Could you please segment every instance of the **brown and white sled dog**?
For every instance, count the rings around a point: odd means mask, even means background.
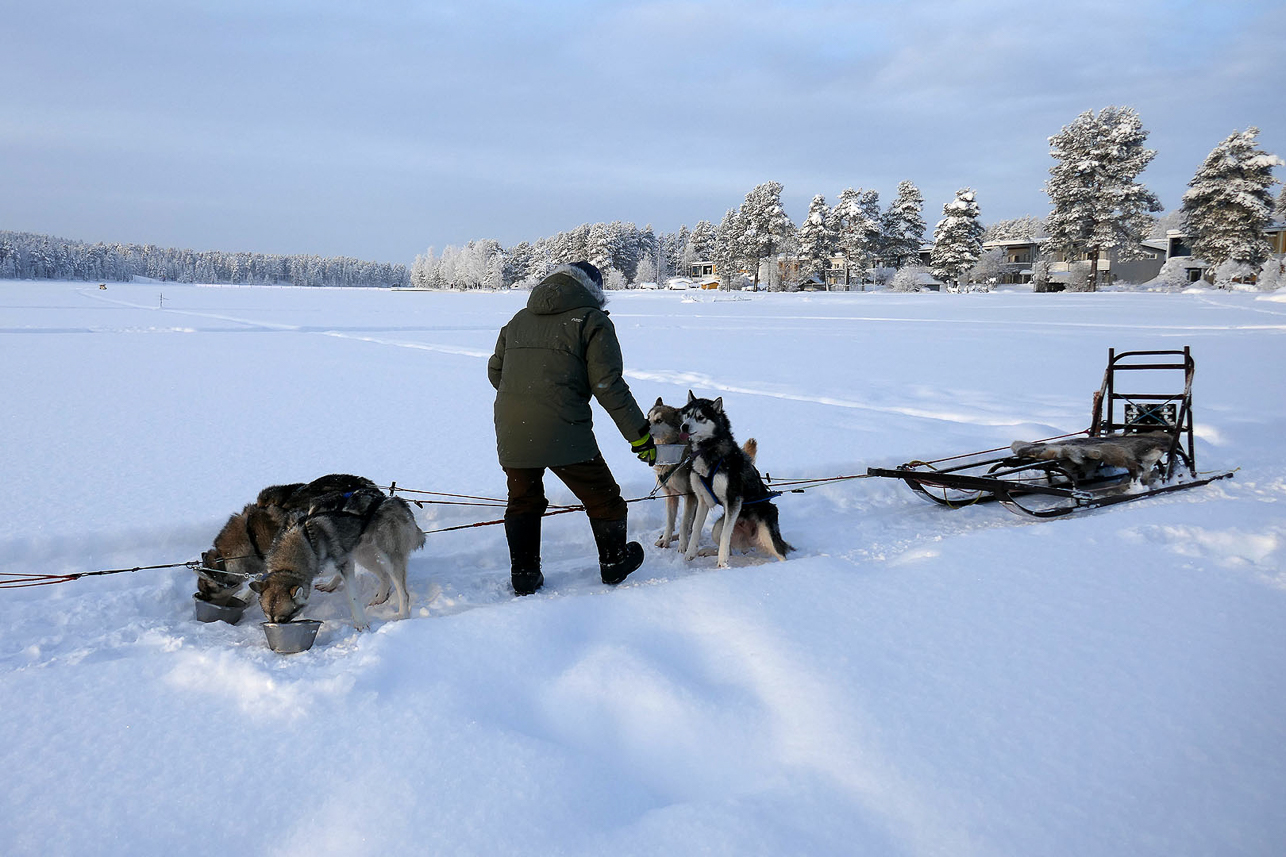
[[[360,565],[378,576],[381,586],[370,605],[385,603],[394,589],[398,597],[397,618],[404,619],[410,616],[410,600],[406,582],[408,555],[424,545],[424,537],[407,503],[399,497],[388,497],[376,489],[363,489],[349,494],[340,508],[318,508],[290,523],[277,539],[266,557],[266,576],[251,583],[266,617],[272,622],[289,622],[307,603],[317,576],[331,567],[339,573],[335,579],[318,587],[329,592],[342,580],[351,610],[354,627],[361,631],[369,627],[356,582],[356,566]]]
[[[667,547],[677,536],[680,553],[686,549],[687,539],[695,513],[695,501],[690,484],[691,463],[687,455],[677,464],[653,465],[660,491],[666,502],[666,519],[664,531],[655,544],[659,547]],[[650,432],[656,444],[681,444],[681,421],[678,408],[666,405],[659,396],[647,415]],[[681,499],[683,503],[683,516],[681,525],[675,530]]]
[[[328,474],[311,482],[271,486],[262,490],[255,501],[231,516],[214,539],[212,548],[202,553],[202,567],[198,573],[197,598],[227,607],[236,600],[249,581],[264,575],[266,555],[273,542],[288,524],[320,503],[342,506],[345,494],[364,489],[378,490],[372,480],[346,474]]]
[[[712,526],[712,535],[718,545],[718,567],[726,567],[735,535],[740,550],[756,544],[780,561],[794,548],[784,541],[780,532],[777,509],[771,500],[772,496],[754,465],[754,452],[757,447],[747,442],[748,450],[738,446],[733,437],[729,420],[724,412],[721,397],[714,400],[696,398],[689,390],[689,400],[680,412],[682,437],[690,443],[692,451],[691,488],[696,500],[696,513],[684,556],[690,560],[697,556],[701,532],[706,516],[715,505],[723,505],[724,515]]]

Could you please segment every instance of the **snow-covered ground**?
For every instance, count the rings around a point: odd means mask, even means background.
[[[758,438],[760,467],[779,479],[838,475],[1085,428],[1109,348],[1194,348],[1199,468],[1240,469],[1233,480],[1068,519],[1035,523],[994,506],[936,508],[887,480],[847,481],[778,500],[785,537],[800,549],[784,564],[735,555],[731,570],[652,547],[664,517],[661,503],[634,503],[630,528],[647,546],[647,564],[616,590],[598,584],[589,527],[579,513],[547,520],[544,591],[519,601],[509,593],[503,531],[494,526],[433,535],[411,561],[412,619],[398,622],[374,607],[372,632],[353,632],[341,594],[315,593],[307,612],[326,621],[312,651],[284,657],[266,649],[256,607],[238,627],[192,620],[193,575],[184,568],[141,571],[0,593],[0,852],[18,855],[328,854],[641,855],[1281,855],[1286,832],[1286,304],[1243,294],[753,295],[655,292],[616,295],[611,306],[639,402],[721,394],[739,439]],[[4,481],[0,502],[0,572],[75,572],[194,560],[226,519],[265,486],[344,471],[409,488],[501,497],[485,366],[498,330],[526,295],[0,282]],[[598,438],[628,497],[646,495],[652,479],[600,412]],[[430,506],[416,513],[426,529],[499,517],[493,508]],[[571,497],[550,478],[553,501]]]

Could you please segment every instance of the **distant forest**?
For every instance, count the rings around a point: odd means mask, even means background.
[[[183,283],[280,284],[316,287],[398,287],[410,285],[410,273],[406,265],[364,261],[347,257],[323,257],[311,255],[286,255],[163,248],[152,245],[86,242],[24,232],[0,231],[0,279],[34,279],[125,282],[136,276]]]

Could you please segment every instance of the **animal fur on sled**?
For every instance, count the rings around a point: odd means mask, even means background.
[[[1156,464],[1170,448],[1172,437],[1164,433],[1141,433],[1121,436],[1076,438],[1046,443],[1015,441],[1011,448],[1016,456],[1035,460],[1066,461],[1076,466],[1083,475],[1088,475],[1100,465],[1121,468],[1128,471],[1133,480],[1151,473]]]

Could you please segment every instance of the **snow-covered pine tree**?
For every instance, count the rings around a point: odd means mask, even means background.
[[[956,287],[980,258],[983,229],[979,219],[980,213],[974,190],[964,187],[956,192],[954,199],[943,207],[943,217],[935,227],[933,248],[930,259],[930,268],[934,277]]]
[[[744,232],[739,213],[736,209],[729,209],[717,229],[710,247],[709,259],[714,263],[715,269],[720,279],[721,289],[730,289],[734,278],[738,272],[745,255],[741,238]]]
[[[1162,210],[1158,198],[1135,179],[1157,154],[1143,145],[1149,135],[1133,108],[1107,106],[1096,115],[1088,110],[1048,140],[1057,163],[1050,169],[1050,178],[1044,186],[1054,208],[1046,220],[1047,248],[1064,252],[1069,257],[1085,253],[1090,261],[1089,287],[1092,292],[1097,285],[1099,254],[1104,251],[1118,248],[1126,257],[1138,252],[1139,244],[1152,222],[1151,213]]]
[[[661,247],[661,241],[656,235],[653,227],[650,223],[637,233],[634,265],[628,269],[622,269],[637,282],[638,278],[637,267],[646,259],[652,264],[653,274],[647,280],[655,283],[659,271],[664,267],[664,259]]]
[[[712,261],[717,237],[717,229],[711,221],[703,219],[696,224],[688,237],[686,246],[683,252],[683,260],[686,266],[679,270],[685,277],[688,273],[686,265],[700,261]]]
[[[816,195],[811,202],[807,216],[799,228],[799,276],[804,282],[815,275],[823,279],[831,257],[834,253],[837,237],[832,229],[829,210],[823,195]]]
[[[657,272],[658,282],[686,271],[686,262],[685,255],[689,241],[690,232],[686,224],[682,224],[677,233],[665,233],[661,242],[664,266]]]
[[[787,248],[794,239],[795,228],[781,204],[782,184],[770,181],[759,184],[747,194],[738,213],[742,232],[741,242],[746,259],[753,264],[755,290],[759,285],[759,268],[762,260],[775,258],[776,254]]]
[[[1217,270],[1225,261],[1258,269],[1270,257],[1271,249],[1264,230],[1272,222],[1274,203],[1270,189],[1276,182],[1272,172],[1274,167],[1284,165],[1281,159],[1257,148],[1258,128],[1252,127],[1232,134],[1212,150],[1189,183],[1189,190],[1183,195],[1182,212],[1193,255],[1204,260]]]
[[[919,248],[923,242],[926,225],[922,215],[923,199],[922,194],[912,182],[905,180],[899,183],[896,197],[881,217],[880,226],[881,259],[888,267],[899,268],[918,261]]]
[[[613,243],[608,224],[602,223],[596,223],[588,228],[584,254],[582,258],[594,265],[603,273],[613,265]],[[579,259],[571,259],[572,263]]]
[[[851,271],[858,270],[859,276],[866,270],[879,247],[880,239],[880,215],[878,199],[878,192],[848,188],[841,192],[839,199],[830,212],[831,226],[837,236],[837,248],[846,258],[845,284],[849,284]]]

